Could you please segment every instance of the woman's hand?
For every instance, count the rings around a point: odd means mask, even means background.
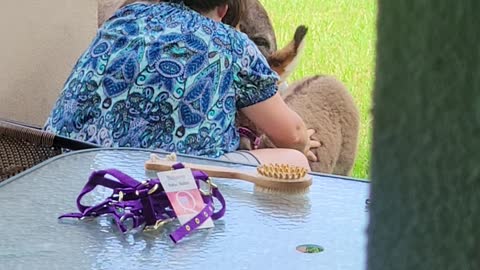
[[[315,162],[318,160],[316,156],[313,152],[312,149],[317,148],[321,146],[320,142],[316,141],[317,140],[312,139],[313,133],[314,135],[316,131],[313,129],[308,129],[307,132],[307,142],[308,142],[305,150],[304,153],[309,161],[314,162]]]

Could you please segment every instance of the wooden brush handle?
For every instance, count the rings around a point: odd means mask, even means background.
[[[291,180],[272,178],[263,176],[258,173],[255,168],[250,171],[245,171],[232,168],[218,166],[194,164],[195,163],[182,163],[183,166],[190,169],[204,172],[210,176],[213,177],[228,179],[243,180],[255,184],[255,186],[263,188],[267,190],[274,190],[289,193],[304,193],[312,183],[312,177],[310,176],[304,177],[300,179]],[[145,169],[156,171],[170,171],[174,165],[180,163],[177,161],[171,161],[154,157],[145,163]]]
[[[230,168],[217,166],[186,163],[182,162],[185,168],[189,168],[195,170],[203,171],[211,177],[223,178],[234,179],[239,179],[254,183],[256,183],[260,180],[255,173],[241,171],[237,169]],[[160,171],[167,171],[171,170],[173,165],[180,162],[174,161],[170,161],[164,160],[158,159],[160,160],[150,160],[145,163],[145,169],[149,170]]]

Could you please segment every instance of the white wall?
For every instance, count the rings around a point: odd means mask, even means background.
[[[31,0],[27,1],[11,0],[2,0],[0,11],[0,117],[34,124],[43,125],[58,94],[77,59],[94,37],[97,24],[97,0]]]

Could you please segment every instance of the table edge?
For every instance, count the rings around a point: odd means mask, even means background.
[[[59,159],[62,159],[71,156],[86,153],[93,152],[116,151],[132,151],[166,155],[170,154],[170,152],[156,150],[137,148],[119,147],[121,148],[99,148],[80,150],[61,154],[46,160],[16,175],[1,182],[0,183],[0,188],[26,175]],[[370,182],[369,180],[337,175],[314,172],[310,172],[309,175],[337,179],[347,181],[351,181],[369,184]],[[212,158],[204,157],[182,154],[177,154],[177,156],[204,160],[211,161],[219,163],[231,164],[244,166],[251,167],[257,167],[253,165],[245,163],[222,160]]]

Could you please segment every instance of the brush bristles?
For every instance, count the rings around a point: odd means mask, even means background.
[[[304,168],[296,166],[285,164],[269,164],[267,165],[262,165],[257,168],[257,172],[262,175],[268,177],[279,179],[288,180],[294,180],[304,178],[308,171]]]
[[[256,186],[254,188],[256,192],[266,193],[273,194],[304,194],[308,192],[310,188],[309,187],[303,188],[291,188],[287,189],[283,188],[281,189],[262,187],[263,186],[254,185]]]

